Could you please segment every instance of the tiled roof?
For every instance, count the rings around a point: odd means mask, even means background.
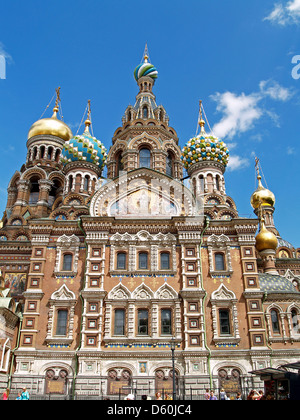
[[[274,292],[277,293],[296,293],[300,294],[293,285],[288,279],[279,275],[265,274],[259,274],[259,277],[260,289],[265,292],[270,293]]]

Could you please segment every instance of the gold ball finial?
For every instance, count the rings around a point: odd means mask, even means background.
[[[274,207],[275,203],[275,197],[273,193],[262,185],[260,172],[259,169],[259,160],[256,156],[255,160],[256,164],[255,165],[257,173],[258,186],[256,191],[252,194],[250,201],[251,205],[255,211],[257,209],[261,206],[263,207],[265,206]]]
[[[71,139],[73,136],[71,129],[62,121],[57,117],[59,109],[60,97],[60,86],[56,90],[56,100],[55,105],[53,109],[53,114],[51,118],[44,118],[40,119],[33,124],[30,129],[28,135],[28,139],[29,139],[35,136],[42,135],[52,135],[60,138],[66,141]]]
[[[265,227],[265,222],[263,216],[261,219],[261,226],[260,231],[256,237],[256,248],[259,252],[267,249],[276,250],[278,246],[278,241],[275,235]]]

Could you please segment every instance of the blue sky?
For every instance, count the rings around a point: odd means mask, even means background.
[[[88,99],[92,101],[93,134],[109,148],[114,131],[121,125],[121,119],[128,104],[134,104],[138,90],[132,71],[141,61],[146,41],[148,45],[151,61],[159,72],[154,91],[158,104],[163,104],[170,118],[170,124],[178,132],[181,148],[196,132],[200,98],[214,133],[223,139],[229,146],[231,158],[230,165],[225,174],[227,193],[235,200],[241,216],[254,216],[249,202],[251,194],[256,188],[254,161],[256,154],[260,159],[264,176],[263,181],[276,195],[275,223],[282,237],[299,248],[300,197],[299,190],[299,146],[300,80],[293,76],[298,75],[297,58],[300,53],[300,0],[253,0],[249,2],[238,0],[165,0],[146,2],[131,0],[53,0],[49,2],[13,0],[1,5],[0,24],[0,54],[6,58],[6,79],[0,79],[0,178],[0,212],[4,211],[7,197],[6,189],[11,176],[25,162],[27,134],[30,127],[41,116],[52,97],[56,87],[60,86],[64,120],[76,134]],[[51,116],[50,109],[43,116]]]

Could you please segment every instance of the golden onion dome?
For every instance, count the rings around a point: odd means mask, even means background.
[[[73,136],[71,129],[62,121],[57,118],[58,107],[56,105],[53,110],[53,114],[51,118],[47,118],[41,119],[35,122],[31,127],[28,134],[28,139],[38,135],[52,135],[60,138],[66,141],[70,140]]]
[[[276,249],[278,245],[278,241],[275,235],[265,227],[264,219],[262,219],[261,222],[261,226],[260,231],[256,237],[256,248],[258,251],[262,251],[268,249],[276,250]]]
[[[250,202],[252,207],[257,210],[260,206],[269,206],[274,207],[275,203],[275,197],[273,193],[269,190],[263,187],[262,183],[261,182],[261,177],[260,175],[257,177],[258,181],[258,187],[256,191],[252,194]]]

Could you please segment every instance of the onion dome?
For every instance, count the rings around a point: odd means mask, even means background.
[[[261,222],[261,226],[260,231],[256,237],[256,248],[259,252],[267,249],[276,250],[276,249],[278,245],[278,241],[276,237],[272,232],[267,229],[266,229],[264,220],[262,217]]]
[[[149,57],[148,54],[147,43],[146,45],[144,55],[144,62],[137,66],[134,71],[134,77],[137,82],[141,77],[146,76],[150,77],[155,80],[156,79],[158,74],[157,70],[152,64],[148,62]]]
[[[86,127],[82,135],[76,135],[69,140],[65,142],[62,153],[62,157],[61,159],[62,163],[66,164],[70,162],[88,162],[97,165],[100,170],[102,170],[104,166],[107,156],[106,149],[102,143],[90,134],[89,127],[91,124],[90,117],[89,114],[85,124]]]
[[[269,206],[274,207],[275,203],[275,197],[273,193],[269,190],[263,187],[262,183],[261,182],[261,176],[259,175],[257,176],[258,182],[258,187],[256,191],[252,194],[250,202],[252,207],[257,210],[260,206]]]
[[[200,134],[190,139],[182,149],[182,154],[181,158],[186,169],[190,169],[191,167],[199,162],[208,162],[212,161],[221,163],[225,167],[227,166],[229,159],[229,151],[225,143],[218,138],[210,134],[207,134],[204,129],[205,122],[201,119],[199,123],[201,130]]]
[[[55,106],[53,110],[53,114],[51,118],[44,118],[37,121],[32,125],[29,131],[28,135],[28,139],[29,139],[35,136],[42,135],[52,135],[60,138],[66,141],[72,138],[73,136],[71,129],[62,121],[57,118],[57,114],[59,109],[58,104],[60,100],[59,95],[60,88],[56,89],[57,97]]]

